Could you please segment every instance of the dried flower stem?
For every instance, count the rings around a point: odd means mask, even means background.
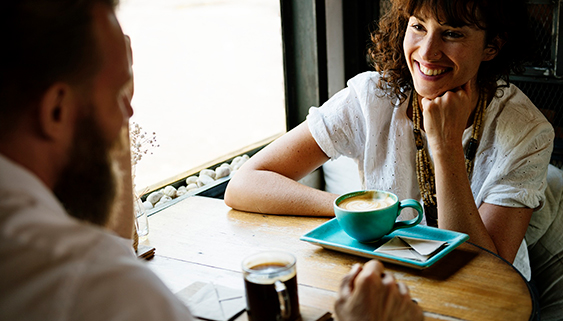
[[[136,165],[140,162],[144,155],[153,154],[151,149],[159,147],[158,143],[157,145],[156,133],[154,132],[150,135],[145,131],[142,128],[138,123],[132,122],[130,132],[131,154],[132,175],[133,181],[133,190],[135,190]],[[144,194],[144,192],[138,196],[136,195],[134,196],[138,197]]]

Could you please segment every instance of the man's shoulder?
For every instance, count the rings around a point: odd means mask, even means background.
[[[95,226],[81,222],[69,216],[51,212],[51,208],[43,206],[31,197],[11,195],[8,199],[0,200],[0,257],[0,273],[11,277],[0,279],[0,319],[23,316],[57,319],[70,315],[74,319],[89,320],[93,318],[111,320],[124,309],[135,309],[142,311],[137,305],[152,306],[150,301],[159,302],[161,308],[151,312],[157,316],[167,316],[163,319],[177,320],[172,314],[190,316],[186,309],[174,296],[155,274],[140,262],[133,253],[130,240],[126,240]]]
[[[24,251],[38,251],[52,256],[55,261],[57,256],[66,257],[84,257],[95,252],[98,244],[109,249],[105,254],[126,254],[128,246],[126,241],[108,232],[101,228],[74,218],[69,215],[61,209],[53,208],[34,195],[19,191],[7,190],[0,190],[0,237],[8,242],[11,246],[19,247]],[[5,241],[3,245],[8,245]]]

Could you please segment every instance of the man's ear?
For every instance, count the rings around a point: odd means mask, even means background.
[[[41,100],[39,108],[39,125],[41,134],[48,139],[55,140],[69,134],[69,130],[72,130],[73,121],[73,115],[75,114],[76,104],[74,91],[72,90],[70,86],[64,83],[55,83],[45,92]]]
[[[498,54],[506,42],[505,40],[498,36],[496,36],[492,41],[491,43],[487,44],[484,50],[483,62],[484,61],[489,61],[495,58]]]

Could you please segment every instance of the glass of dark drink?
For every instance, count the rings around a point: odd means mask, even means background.
[[[292,254],[279,251],[268,251],[252,255],[244,259],[242,263],[242,267],[245,284],[248,320],[253,321],[290,321],[301,320],[299,308],[297,284],[296,271],[296,259]]]

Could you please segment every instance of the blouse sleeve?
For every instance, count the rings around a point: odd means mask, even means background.
[[[484,192],[483,201],[490,204],[511,207],[526,207],[536,209],[541,208],[545,202],[546,174],[553,147],[554,131],[550,123],[534,107],[534,111],[516,108],[498,118],[494,145],[496,150],[493,164],[482,188]]]
[[[329,158],[335,159],[342,155],[352,158],[358,158],[363,151],[364,146],[366,139],[366,125],[365,108],[370,105],[370,101],[374,99],[377,89],[375,84],[378,80],[379,76],[376,72],[367,72],[358,75],[348,81],[348,87],[342,90],[336,94],[320,107],[311,107],[307,119],[310,132],[319,146]]]

